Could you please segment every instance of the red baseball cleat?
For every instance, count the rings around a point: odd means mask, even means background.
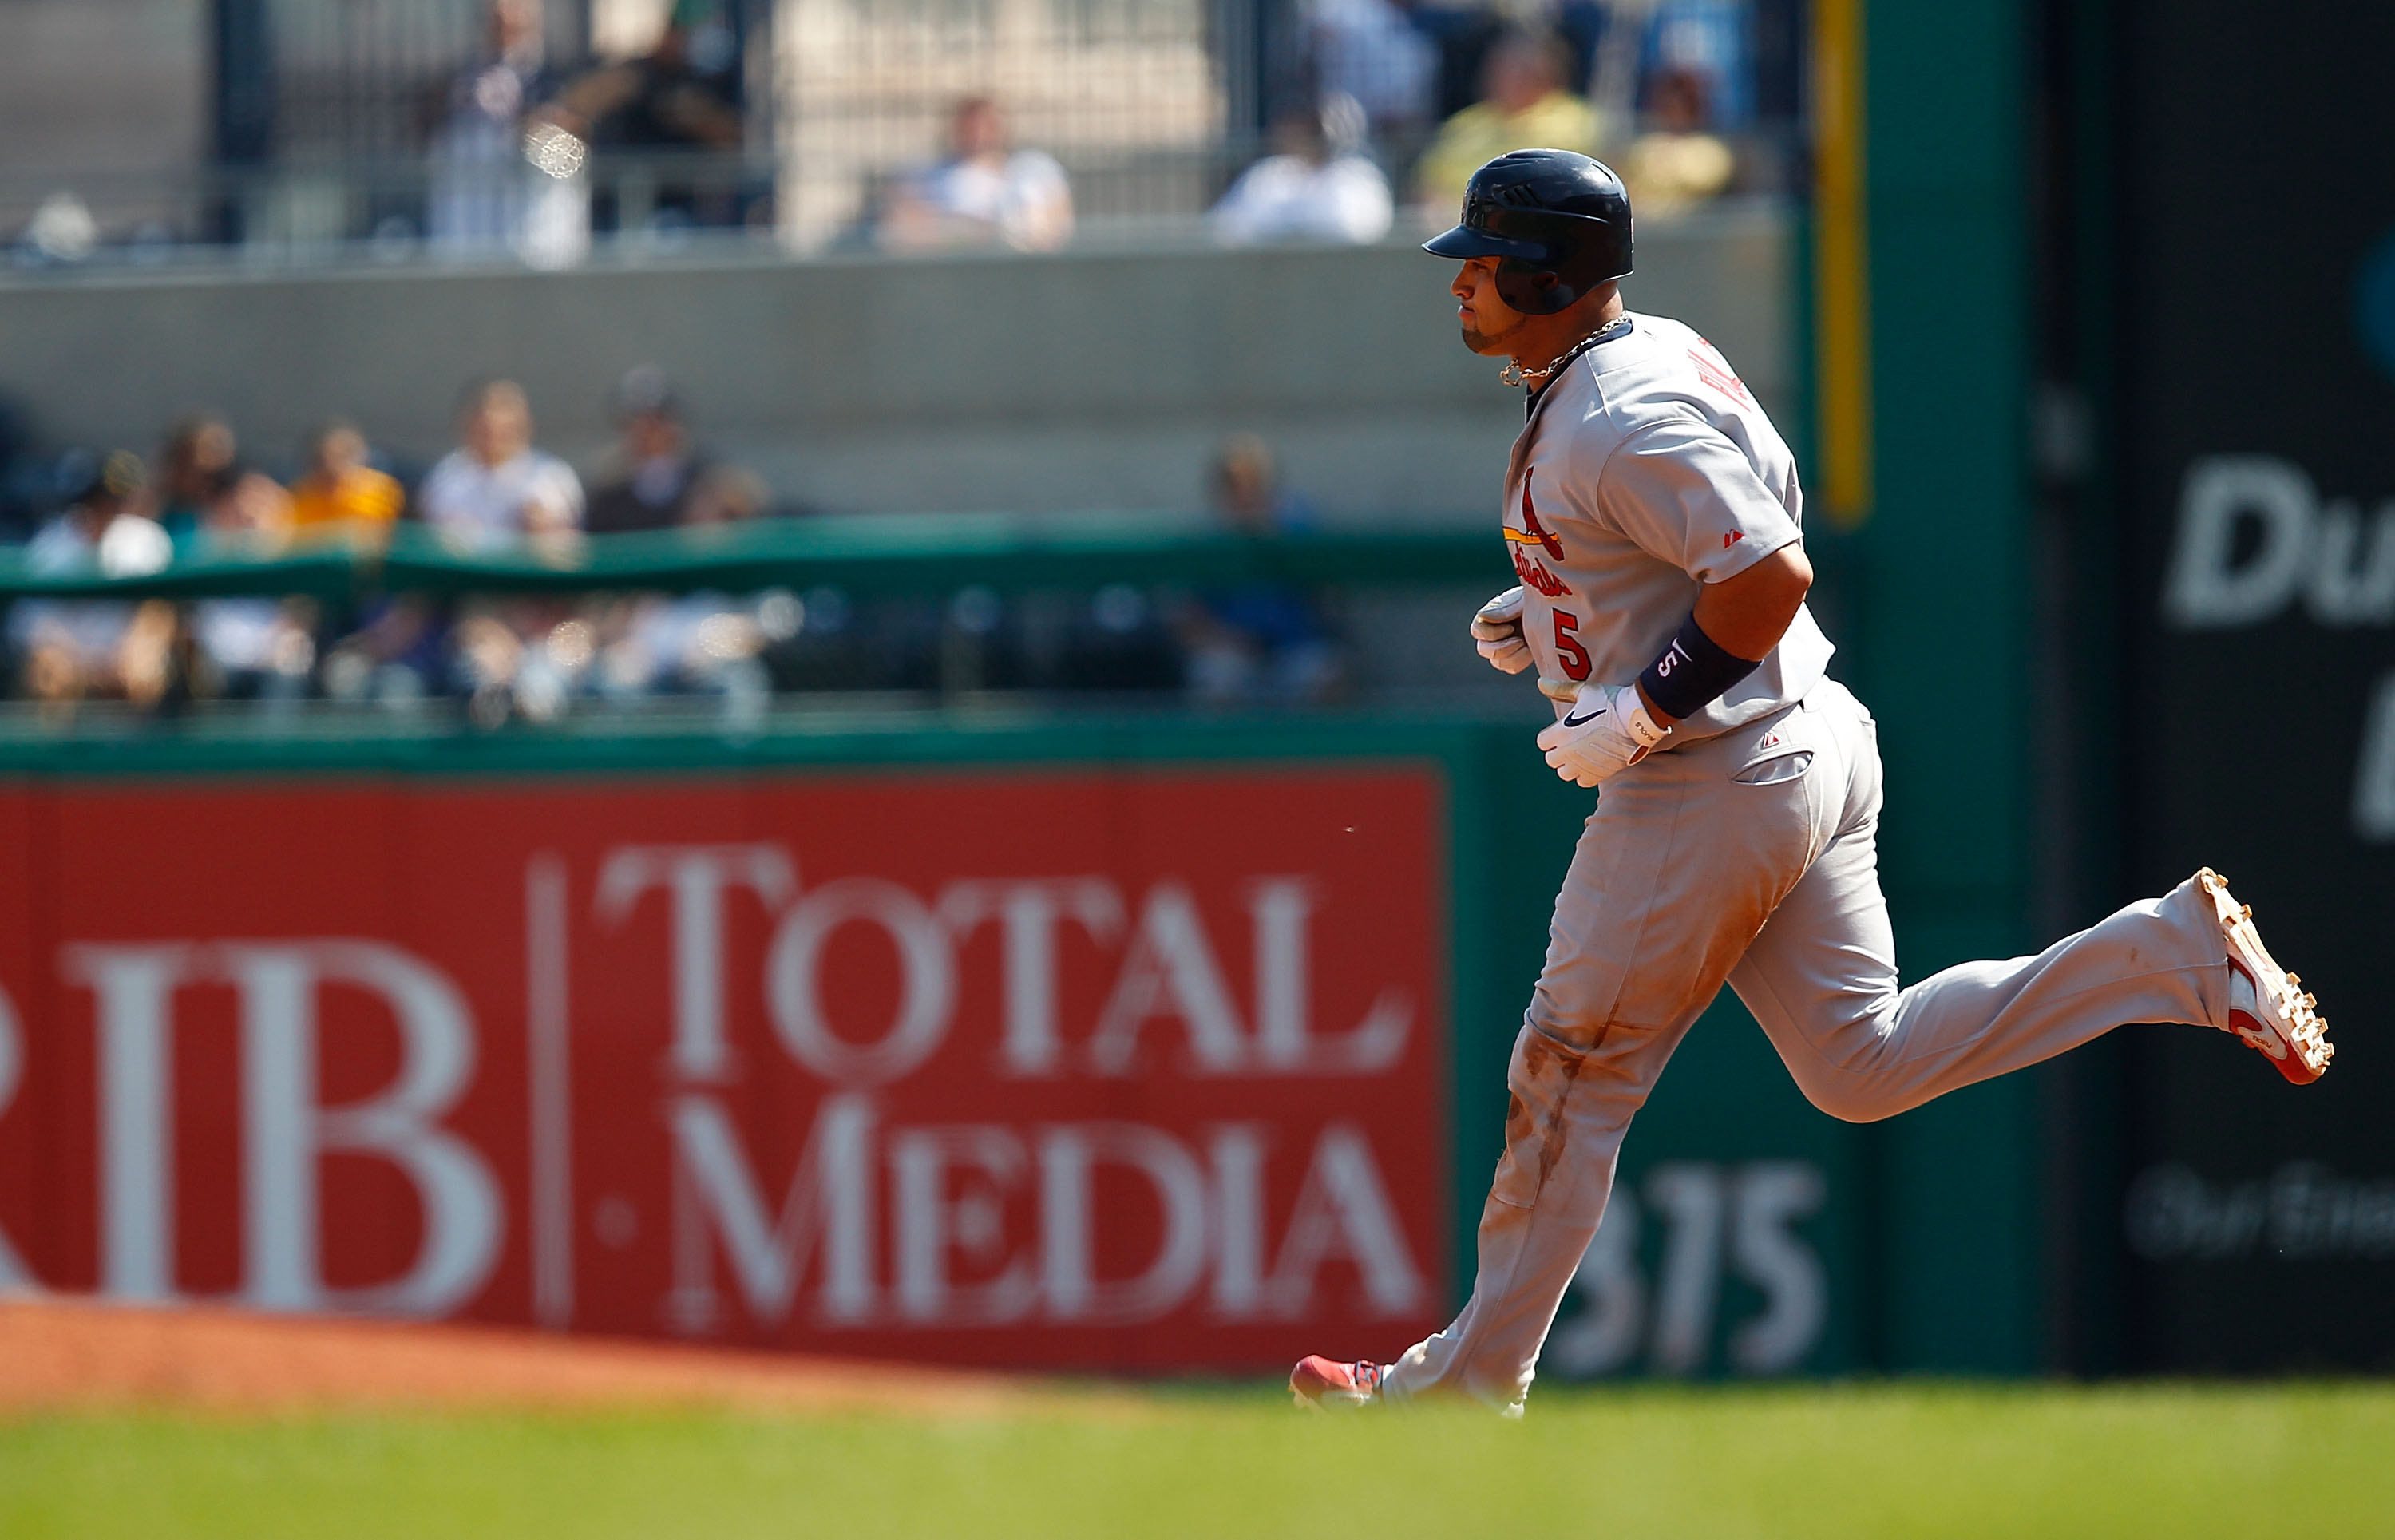
[[[1290,1376],[1290,1387],[1297,1406],[1311,1411],[1347,1411],[1358,1409],[1378,1400],[1386,1366],[1370,1361],[1343,1362],[1310,1355],[1297,1362]]]
[[[2327,1039],[2325,1021],[2316,1015],[2314,996],[2298,991],[2298,976],[2280,969],[2263,946],[2251,917],[2251,906],[2241,906],[2230,894],[2224,879],[2207,868],[2198,871],[2195,881],[2213,899],[2231,965],[2230,1030],[2270,1059],[2290,1082],[2306,1085],[2321,1078],[2335,1053]]]

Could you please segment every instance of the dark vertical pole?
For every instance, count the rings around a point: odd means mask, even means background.
[[[2041,937],[2083,928],[2125,900],[2117,735],[2123,689],[2115,588],[2117,555],[2109,461],[2111,317],[2108,285],[2112,0],[2040,0],[2034,18],[2030,198],[2033,257],[2034,631],[2033,686],[2041,701],[2034,907]],[[2116,1214],[2124,1151],[2127,1046],[2108,1037],[2044,1068],[2048,1365],[2083,1375],[2111,1373],[2122,1363]]]
[[[224,183],[211,201],[210,236],[228,245],[242,242],[247,231],[246,194],[255,178],[244,174],[267,164],[271,155],[275,120],[275,86],[268,0],[215,0],[213,23],[214,158]]]
[[[1243,167],[1264,135],[1275,109],[1289,97],[1288,78],[1295,67],[1296,44],[1292,8],[1288,0],[1211,0],[1206,11],[1209,42],[1224,100],[1224,163],[1212,168],[1214,184],[1209,191],[1210,197]]]
[[[1295,0],[1254,0],[1255,15],[1253,49],[1259,86],[1250,125],[1260,137],[1267,128],[1276,113],[1291,103],[1305,100],[1315,93],[1305,51],[1302,15]]]
[[[271,155],[275,115],[273,64],[269,19],[269,0],[216,0],[214,35],[215,56],[215,155],[220,165],[251,166],[264,164]]]

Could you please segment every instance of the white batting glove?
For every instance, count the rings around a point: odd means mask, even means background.
[[[1642,759],[1667,737],[1669,730],[1657,725],[1634,687],[1590,684],[1580,686],[1560,719],[1539,733],[1538,741],[1547,762],[1562,779],[1591,789]],[[1542,691],[1550,682],[1542,680]]]
[[[1525,591],[1518,585],[1489,600],[1475,614],[1469,627],[1478,653],[1494,667],[1509,674],[1521,672],[1532,663],[1531,652],[1523,635],[1522,616]]]

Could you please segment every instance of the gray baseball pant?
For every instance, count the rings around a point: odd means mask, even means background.
[[[1623,1134],[1681,1039],[1727,981],[1756,1019],[1811,1102],[1851,1122],[1889,1118],[1952,1090],[2043,1061],[2131,1021],[2225,1024],[2229,965],[2210,899],[2186,882],[2163,898],[2137,903],[2031,957],[1961,964],[1899,989],[1892,934],[1875,868],[1883,776],[1872,719],[1847,689],[1826,679],[1801,704],[1753,724],[1644,761],[1608,780],[1579,842],[1557,903],[1546,961],[1511,1059],[1506,1141],[1478,1228],[1475,1289],[1453,1324],[1403,1354],[1383,1382],[1389,1401],[1457,1390],[1518,1411],[1558,1305],[1604,1213]]]

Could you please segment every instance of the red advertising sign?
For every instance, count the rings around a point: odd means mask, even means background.
[[[0,1280],[142,1300],[231,1299],[264,1308],[461,1318],[973,1363],[1142,1369],[1269,1367],[1307,1350],[1387,1350],[1437,1325],[1447,1301],[1445,929],[1439,780],[1416,767],[597,780],[185,782],[0,788]]]

